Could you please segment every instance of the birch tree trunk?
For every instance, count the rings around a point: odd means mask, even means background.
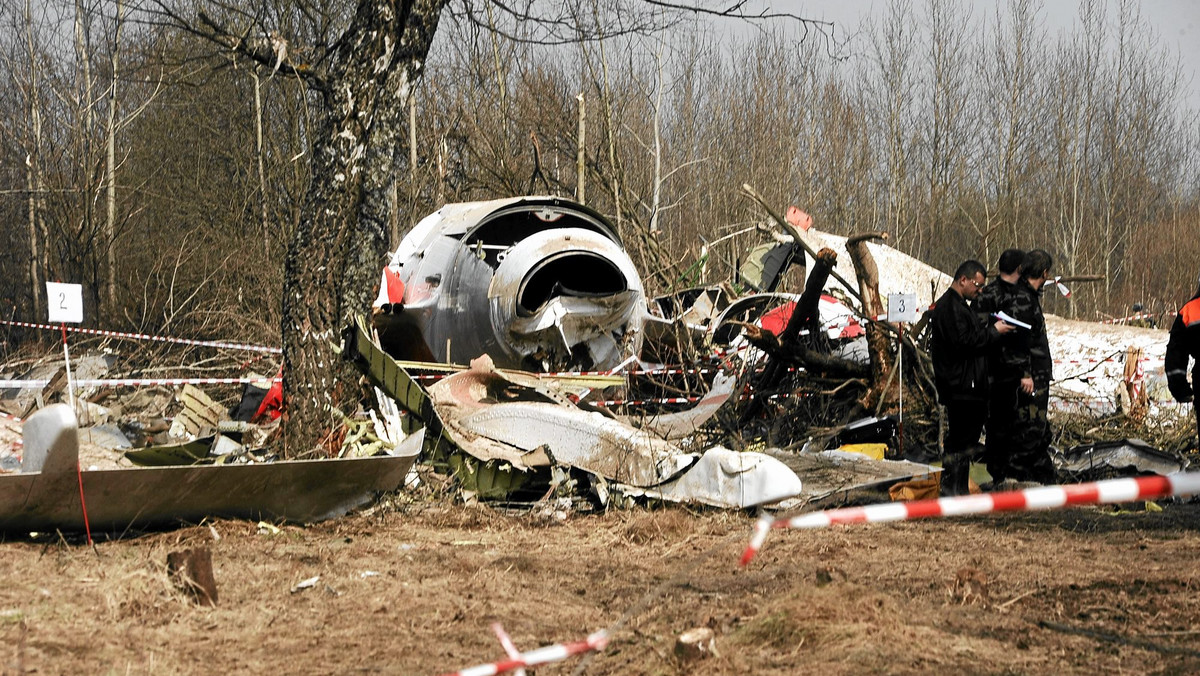
[[[115,315],[117,311],[116,289],[118,285],[117,279],[115,253],[116,227],[116,144],[117,122],[116,112],[117,104],[118,59],[124,15],[124,0],[117,0],[114,39],[111,52],[111,86],[109,92],[109,105],[106,127],[107,143],[105,161],[106,211],[104,235],[106,247],[107,301],[109,311]]]
[[[26,40],[29,62],[29,81],[27,94],[30,136],[26,159],[26,182],[28,193],[28,226],[30,246],[29,271],[35,316],[42,319],[46,318],[46,306],[43,300],[45,292],[43,272],[48,267],[46,259],[47,236],[42,209],[42,191],[44,187],[41,170],[43,140],[42,135],[42,115],[38,64],[39,60],[34,37],[32,6],[30,0],[26,0],[25,8]]]
[[[445,0],[361,0],[353,20],[330,56],[329,74],[322,92],[327,110],[314,143],[313,179],[305,200],[304,215],[288,245],[283,292],[284,403],[287,416],[284,453],[292,458],[310,455],[339,423],[335,408],[347,411],[358,405],[357,373],[334,355],[340,329],[357,314],[368,312],[388,244],[387,187],[394,171],[397,135],[404,127],[403,116],[411,88],[422,70]]]

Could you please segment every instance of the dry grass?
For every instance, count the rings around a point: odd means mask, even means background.
[[[276,533],[251,523],[225,521],[87,545],[51,537],[0,543],[6,583],[0,590],[0,668],[6,673],[367,672],[433,674],[502,657],[488,624],[498,620],[522,649],[576,639],[605,626],[614,630],[612,648],[585,661],[591,674],[980,673],[1195,672],[1200,659],[1039,628],[1038,621],[1050,621],[1185,649],[1197,638],[1186,633],[1200,624],[1196,590],[1200,585],[1200,505],[1168,504],[1163,512],[1096,509],[772,533],[759,557],[745,570],[735,564],[753,523],[749,515],[659,508],[576,516],[555,524],[478,507],[412,504],[309,527],[285,526]],[[169,551],[196,546],[210,547],[221,600],[215,608],[196,605],[169,582],[164,564]],[[671,652],[677,635],[699,625],[715,630],[718,655],[695,664],[682,664]],[[986,579],[990,603],[964,603],[951,593],[964,568],[976,569]],[[539,674],[570,673],[583,659],[540,669]],[[315,586],[292,592],[299,581],[317,576]]]

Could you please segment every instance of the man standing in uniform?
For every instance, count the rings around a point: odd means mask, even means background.
[[[1195,296],[1181,308],[1172,325],[1167,346],[1165,360],[1165,369],[1169,389],[1173,397],[1180,403],[1193,402],[1200,394],[1200,287]],[[1191,385],[1189,389],[1187,379],[1187,369],[1189,357],[1195,362],[1191,374]],[[1197,431],[1200,436],[1200,406],[1194,403],[1193,406],[1197,420]]]
[[[1013,327],[1001,321],[992,324],[988,317],[978,314],[968,305],[968,301],[975,299],[984,285],[984,267],[978,261],[968,260],[959,266],[950,287],[936,303],[931,314],[931,353],[939,402],[945,407],[948,426],[943,459],[942,490],[943,495],[963,495],[969,492],[969,463],[980,453],[979,439],[987,417],[987,350],[1003,335],[1012,331]]]
[[[1011,433],[1016,423],[1018,395],[1023,364],[1021,351],[1028,346],[1022,347],[1020,335],[1010,334],[1001,338],[988,354],[989,388],[988,412],[984,458],[987,469],[993,480],[993,486],[1001,483],[1008,475],[1008,457],[1012,446]],[[1018,286],[1027,253],[1020,249],[1007,249],[999,257],[997,278],[985,286],[973,304],[975,311],[991,315],[1000,311],[1015,317],[1015,299],[1019,291]]]
[[[1020,330],[1015,353],[1020,376],[1015,425],[1012,430],[1011,447],[1004,478],[1047,484],[1055,483],[1055,468],[1049,453],[1051,434],[1048,419],[1049,385],[1052,379],[1053,365],[1049,347],[1045,320],[1041,304],[1041,292],[1048,278],[1053,261],[1049,253],[1037,248],[1027,254],[1014,300],[1012,316],[1032,327],[1028,330]]]

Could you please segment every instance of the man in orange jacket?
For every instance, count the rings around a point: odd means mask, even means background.
[[[1175,319],[1171,329],[1165,357],[1165,370],[1169,388],[1173,398],[1182,403],[1191,402],[1200,395],[1200,288],[1192,299],[1183,305]],[[1191,374],[1191,386],[1187,380],[1187,371],[1189,356],[1194,363]],[[1193,404],[1197,420],[1198,435],[1200,433],[1200,407]]]

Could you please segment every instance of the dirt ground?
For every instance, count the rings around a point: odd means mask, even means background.
[[[581,638],[608,627],[614,639],[606,651],[531,670],[537,674],[1031,673],[1198,673],[1200,664],[1200,504],[1164,504],[1161,512],[1134,505],[771,533],[761,554],[744,570],[737,563],[753,526],[752,514],[644,508],[557,517],[396,496],[360,514],[311,526],[283,526],[277,531],[244,521],[224,521],[87,543],[50,535],[0,542],[0,673],[347,673],[436,674],[504,658],[489,625],[498,620],[522,650]],[[166,571],[167,553],[191,547],[210,547],[220,597],[215,607],[198,606],[174,587]],[[699,625],[713,628],[717,655],[686,663],[672,654],[677,635]],[[317,576],[314,586],[296,590],[297,583]]]

